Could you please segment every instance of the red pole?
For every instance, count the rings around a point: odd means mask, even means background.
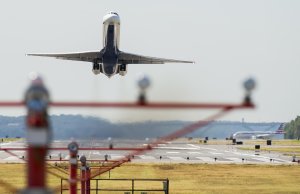
[[[68,148],[70,152],[70,176],[69,180],[70,182],[69,187],[70,185],[70,194],[76,194],[77,192],[77,162],[78,144],[75,142],[71,142],[68,146]]]
[[[90,194],[90,181],[91,174],[90,170],[91,170],[87,165],[86,170],[86,194]]]
[[[46,187],[46,178],[45,159],[50,142],[51,138],[51,132],[48,123],[48,115],[47,110],[49,102],[49,95],[47,90],[44,86],[41,78],[37,76],[33,80],[25,95],[25,101],[27,108],[27,116],[26,120],[27,128],[27,141],[28,147],[27,154],[28,158],[27,167],[27,188],[20,193],[51,193]]]
[[[86,172],[84,171],[86,171],[85,167],[82,166],[81,169],[81,194],[85,194],[86,189],[85,187],[86,185],[85,186],[86,180],[85,182],[86,176]]]
[[[47,151],[46,148],[29,148],[28,153],[28,169],[27,184],[29,188],[45,188],[45,164],[41,158],[45,156]]]
[[[81,156],[80,158],[81,164],[82,165],[81,168],[81,194],[86,194],[86,158],[85,156]]]

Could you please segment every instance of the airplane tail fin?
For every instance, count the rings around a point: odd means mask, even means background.
[[[285,127],[285,123],[281,123],[277,130],[274,132],[277,134],[285,134],[284,127]]]

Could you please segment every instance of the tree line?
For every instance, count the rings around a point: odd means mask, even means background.
[[[284,129],[286,133],[285,134],[285,138],[288,139],[299,139],[300,137],[300,116],[297,116],[295,119],[286,124]]]

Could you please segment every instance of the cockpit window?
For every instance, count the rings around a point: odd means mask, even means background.
[[[110,12],[110,14],[113,14],[118,15],[116,12]]]

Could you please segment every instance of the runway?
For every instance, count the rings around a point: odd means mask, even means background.
[[[285,156],[276,152],[267,153],[269,152],[259,152],[239,150],[237,145],[215,145],[195,144],[183,142],[169,142],[165,144],[161,144],[157,147],[140,155],[135,155],[131,162],[158,163],[206,163],[217,164],[221,163],[246,164],[291,164],[291,157]],[[88,160],[104,160],[106,154],[108,159],[109,160],[117,160],[127,155],[131,151],[122,151],[112,150],[100,151],[90,150],[86,151],[80,150],[78,155],[80,156],[85,155]],[[18,156],[12,156],[3,151],[0,151],[0,163],[9,163],[24,162],[23,157],[26,159],[26,151],[14,151],[12,152]],[[79,143],[79,147],[91,148],[104,147],[108,147],[109,143],[105,140],[80,140]],[[120,140],[113,143],[114,147],[140,147],[145,146],[147,142],[135,140]],[[66,150],[61,151],[51,150],[47,156],[47,160],[57,160],[61,159],[65,160],[69,159],[68,151]],[[22,141],[5,143],[0,144],[0,148],[24,148],[26,144]],[[66,147],[70,141],[62,140],[64,141],[54,141],[51,147]]]

